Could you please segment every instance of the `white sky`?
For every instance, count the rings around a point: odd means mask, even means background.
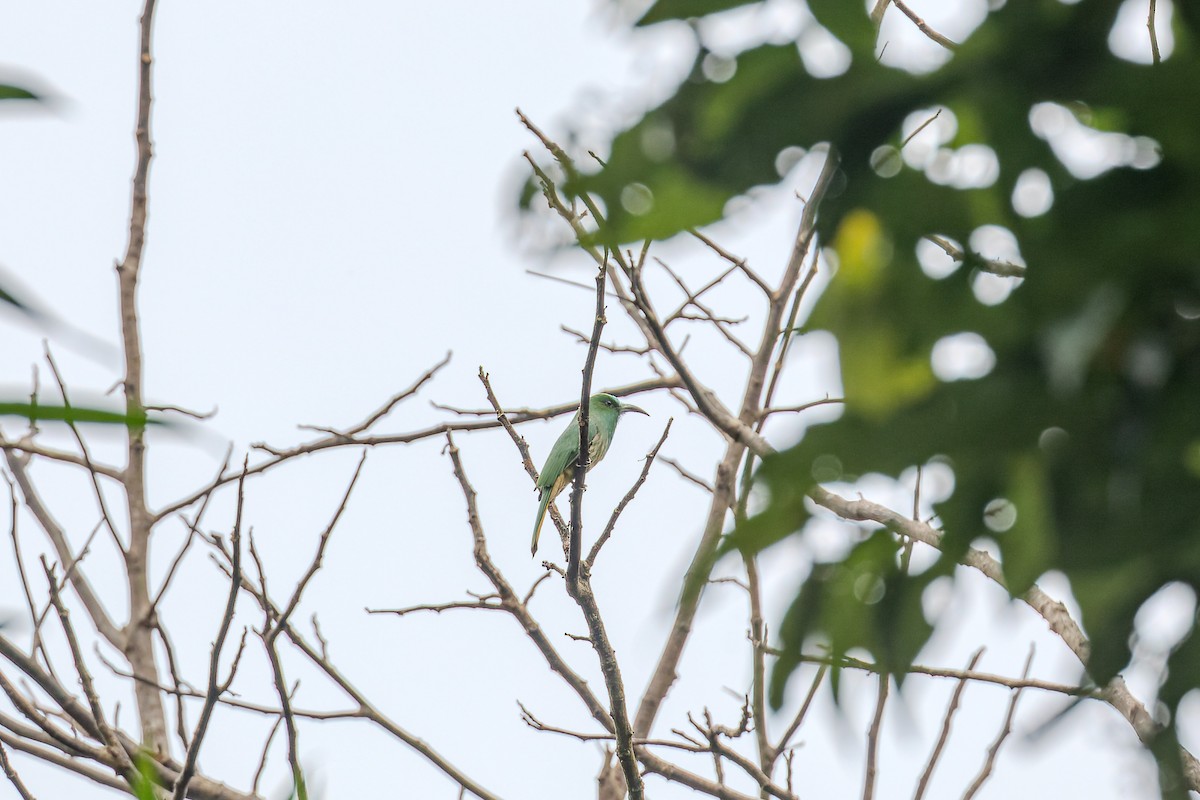
[[[512,115],[516,105],[554,134],[581,113],[598,122],[623,118],[678,75],[680,30],[630,36],[595,5],[523,1],[503,3],[163,3],[159,11],[151,209],[141,300],[149,400],[220,412],[201,435],[153,437],[150,497],[156,507],[203,485],[232,441],[237,459],[254,440],[285,446],[309,438],[296,424],[349,426],[453,349],[455,358],[434,383],[378,427],[385,432],[414,430],[444,417],[427,400],[477,408],[484,400],[475,373],[484,364],[506,405],[544,405],[574,398],[584,351],[557,327],[590,325],[590,294],[523,274],[531,266],[589,280],[583,258],[544,259],[516,242],[510,212],[523,149],[535,146]],[[519,721],[518,698],[547,723],[591,731],[586,713],[507,617],[476,612],[396,618],[367,616],[361,609],[453,600],[488,587],[473,567],[464,504],[438,440],[374,453],[296,620],[318,611],[336,663],[387,713],[503,798],[589,797],[599,762],[595,746],[529,730]],[[0,264],[37,298],[81,331],[116,344],[114,263],[126,240],[139,2],[2,4],[0,80],[22,81],[56,98],[46,109],[0,108]],[[660,463],[601,558],[595,582],[631,697],[639,697],[669,626],[676,588],[707,507],[706,497]],[[1063,704],[1030,691],[985,797],[1152,798],[1154,769],[1123,720],[1106,706],[1087,705],[1034,740],[1021,736],[1052,716]],[[1015,675],[1036,641],[1034,676],[1071,683],[1079,667],[1041,620],[974,573],[965,573],[921,662],[957,668],[986,643],[981,670]],[[310,457],[251,482],[246,507],[276,595],[284,598],[307,564],[358,458],[347,450]],[[327,797],[457,797],[457,788],[410,750],[363,722],[302,724],[301,754]],[[664,736],[706,705],[731,724],[748,680],[745,600],[731,587],[712,588],[656,732]],[[479,497],[493,555],[518,588],[541,574],[525,549],[536,500],[507,437],[494,432],[456,439]],[[807,798],[857,796],[873,692],[858,676],[848,675],[844,718],[824,698],[800,734],[796,789]],[[953,683],[913,678],[887,715],[876,797],[908,798],[937,730]],[[201,685],[226,585],[197,548],[163,608],[190,682]],[[1003,716],[1007,690],[971,686],[929,797],[958,797],[978,769]],[[665,395],[641,400],[653,417],[627,419],[604,465],[589,480],[587,529],[597,531],[676,407]],[[769,276],[781,269],[800,210],[788,185],[713,233]],[[250,713],[221,711],[200,758],[205,774],[247,788],[269,721]],[[78,472],[39,466],[35,474],[78,548],[97,519],[88,484]],[[552,580],[532,607],[576,669],[603,687],[591,648],[558,634],[584,630],[577,610]],[[829,343],[815,335],[799,345],[782,401],[801,403],[838,391]],[[26,393],[43,334],[4,318],[0,378],[8,396]],[[99,397],[119,374],[116,362],[84,356],[61,337],[51,342],[78,400]],[[770,621],[777,621],[808,566],[808,553],[793,541],[765,558]],[[709,478],[722,443],[700,422],[679,418],[664,452]],[[690,346],[700,373],[735,404],[742,365],[713,340],[699,337]],[[15,764],[38,798],[116,796],[16,755]],[[297,658],[287,660],[300,708],[344,708],[345,700]],[[118,616],[124,603],[112,554],[101,538],[84,565]],[[254,639],[235,687],[247,699],[272,700],[260,649]],[[695,246],[675,241],[656,252],[689,275],[711,275],[716,261]],[[640,361],[608,355],[596,369],[598,388],[647,377]],[[0,609],[16,613],[23,605],[9,556],[0,561]],[[272,798],[287,794],[282,736],[274,744],[264,788]],[[176,523],[155,539],[159,577],[182,538]],[[563,422],[523,430],[540,462]],[[720,296],[732,317],[760,311],[753,294],[732,290]],[[213,505],[205,529],[229,530],[233,497],[226,491]],[[636,340],[614,304],[607,339]],[[22,519],[22,542],[31,560],[42,546],[31,520]],[[797,16],[780,2],[758,25],[793,24]],[[872,498],[905,506],[906,494],[879,481]],[[692,795],[651,777],[655,800]],[[889,52],[926,45],[896,30]],[[791,421],[770,430],[781,443],[798,435]],[[830,526],[815,533],[813,548],[843,535]],[[253,608],[243,602],[236,625],[258,625]],[[780,726],[803,693],[803,678],[794,684]],[[93,658],[103,688],[118,685]],[[96,451],[120,462],[111,442]],[[687,765],[711,775],[708,760]]]

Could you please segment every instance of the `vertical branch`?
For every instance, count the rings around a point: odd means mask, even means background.
[[[149,541],[153,520],[147,508],[145,474],[145,426],[131,423],[127,429],[127,461],[123,476],[130,530],[129,545],[125,555],[130,610],[124,653],[135,677],[134,688],[144,743],[154,751],[165,753],[169,747],[165,714],[159,689],[158,671],[153,645],[152,609],[148,581]],[[145,0],[140,22],[139,70],[135,139],[137,150],[137,161],[133,179],[127,248],[123,260],[117,265],[122,343],[125,363],[124,388],[127,415],[131,420],[144,419],[142,346],[137,307],[137,288],[144,249],[148,203],[147,185],[153,150],[150,131],[153,63],[151,47],[155,0]]]
[[[616,741],[616,754],[622,770],[630,800],[644,800],[644,790],[638,762],[633,745],[634,734],[628,713],[623,682],[616,656],[606,632],[592,589],[588,575],[582,573],[574,583],[568,578],[567,588],[582,610],[589,630],[589,637],[598,657],[610,701],[610,709]]]
[[[765,657],[766,635],[761,603],[761,588],[755,556],[743,552],[743,558],[747,574],[747,586],[750,599],[750,637],[752,649],[752,673],[751,708],[760,766],[767,776],[771,775],[775,758],[768,736],[765,694]]]
[[[631,800],[643,800],[644,792],[639,766],[633,746],[634,733],[627,709],[624,686],[616,656],[606,632],[590,582],[590,576],[581,570],[582,496],[589,457],[590,441],[588,423],[592,376],[602,331],[606,322],[604,302],[607,272],[607,256],[597,271],[595,317],[591,339],[583,371],[579,417],[579,453],[575,466],[574,482],[571,500],[571,529],[566,587],[569,595],[576,601],[584,615],[593,647],[597,654],[608,693],[616,743],[616,753]]]
[[[868,732],[867,743],[867,751],[863,794],[863,800],[871,800],[874,796],[876,774],[877,768],[878,744],[884,709],[887,700],[889,688],[889,674],[885,671],[881,671],[879,677],[879,686],[875,711],[872,723]]]
[[[579,427],[579,445],[571,497],[571,515],[567,578],[568,586],[578,583],[580,574],[582,527],[582,495],[590,455],[589,412],[592,378],[602,330],[606,322],[604,301],[607,270],[607,258],[596,273],[596,300],[594,324],[582,374],[581,401],[578,417]]]

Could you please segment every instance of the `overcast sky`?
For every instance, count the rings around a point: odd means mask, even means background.
[[[156,32],[155,145],[141,300],[148,400],[220,413],[199,432],[155,434],[151,442],[150,502],[157,507],[198,488],[215,473],[230,442],[238,460],[252,441],[288,446],[311,437],[298,424],[344,427],[358,421],[452,350],[454,358],[434,383],[379,425],[383,433],[413,430],[447,417],[428,400],[474,408],[485,402],[476,374],[482,364],[506,406],[549,405],[576,397],[584,350],[558,328],[590,326],[590,293],[526,274],[530,268],[588,282],[592,272],[578,254],[550,257],[517,239],[513,210],[524,150],[537,144],[514,119],[516,105],[556,136],[574,119],[596,129],[619,123],[671,88],[691,58],[686,28],[630,35],[603,4],[515,0],[505,3],[162,2]],[[362,609],[454,600],[487,587],[473,567],[464,504],[439,440],[374,452],[297,619],[319,612],[335,663],[386,712],[501,797],[590,797],[598,746],[529,730],[520,720],[517,699],[548,724],[592,731],[586,711],[546,667],[512,619],[476,611],[398,618],[366,615]],[[51,98],[42,108],[0,106],[0,261],[6,276],[74,327],[111,346],[106,352],[59,333],[50,342],[78,399],[99,399],[119,375],[114,261],[125,251],[140,3],[2,3],[0,82],[23,83]],[[678,584],[707,509],[706,495],[660,463],[602,555],[595,583],[631,696],[640,696],[669,626]],[[1035,738],[1028,737],[1064,707],[1060,698],[1027,694],[986,797],[1150,798],[1154,768],[1125,722],[1107,706],[1086,705]],[[1077,681],[1079,665],[1039,618],[973,572],[958,585],[928,599],[942,624],[921,662],[959,668],[983,644],[985,671],[1014,675],[1036,642],[1035,677]],[[250,483],[246,510],[275,592],[284,597],[303,572],[355,466],[357,451],[310,456]],[[455,798],[458,788],[405,746],[358,721],[301,727],[301,753],[326,797]],[[734,587],[711,589],[655,734],[664,736],[706,706],[732,724],[749,680],[745,601]],[[542,574],[526,550],[536,499],[506,436],[493,432],[458,438],[496,561],[519,589]],[[626,418],[604,465],[589,480],[587,526],[597,531],[671,416],[678,418],[664,452],[708,478],[723,447],[719,437],[666,396],[639,399],[652,416]],[[874,683],[848,674],[841,712],[824,696],[800,736],[796,789],[805,797],[857,796]],[[886,718],[877,797],[910,797],[954,684],[913,678]],[[162,609],[192,684],[201,685],[227,584],[197,547]],[[801,208],[792,193],[813,175],[803,169],[712,234],[769,276],[783,268]],[[978,769],[1003,717],[1008,691],[972,685],[929,797],[958,797]],[[221,710],[199,761],[206,775],[248,788],[270,719]],[[845,530],[829,523],[805,544],[786,542],[765,558],[769,622],[778,620],[813,558],[844,546]],[[89,485],[79,472],[39,466],[35,474],[78,548],[97,520]],[[839,392],[832,343],[816,334],[799,345],[781,399],[799,403]],[[532,606],[566,656],[595,686],[603,686],[591,648],[561,635],[585,630],[577,609],[552,580]],[[0,379],[5,399],[27,393],[45,333],[1,317]],[[717,341],[699,336],[689,350],[701,375],[735,404],[743,364]],[[116,796],[17,756],[15,763],[38,798]],[[347,701],[298,659],[288,658],[289,677],[301,680],[296,706],[345,709]],[[670,242],[655,251],[698,282],[721,267],[710,254],[688,242]],[[932,66],[940,52],[889,17],[889,56]],[[84,564],[114,610],[125,604],[112,551],[99,546]],[[264,660],[254,640],[235,687],[245,698],[272,701]],[[649,376],[638,358],[601,355],[594,385],[612,386]],[[788,35],[804,18],[790,2],[778,2],[746,24]],[[961,13],[926,12],[956,39],[982,19],[982,3],[964,3]],[[10,556],[0,562],[0,612],[23,607]],[[263,784],[273,798],[287,794],[285,754],[279,737]],[[539,463],[565,422],[524,428]],[[729,316],[759,313],[754,294],[732,290],[718,297]],[[177,522],[155,538],[159,576],[183,537]],[[204,528],[229,531],[233,497],[228,491],[215,499]],[[875,481],[871,497],[904,508],[912,490]],[[607,340],[638,341],[614,305]],[[27,558],[44,548],[30,519],[21,520]],[[798,421],[782,421],[768,432],[781,443],[799,436]],[[692,795],[651,778],[655,800]],[[806,688],[806,671],[792,686],[782,725]],[[93,658],[102,687],[114,698],[120,684]],[[261,622],[247,602],[239,607],[238,627]],[[812,51],[836,59],[836,48],[813,34]],[[660,275],[655,285],[672,304],[678,299]],[[1066,586],[1050,577],[1046,590],[1066,598]],[[111,439],[96,451],[121,463]],[[687,766],[711,774],[702,758]]]

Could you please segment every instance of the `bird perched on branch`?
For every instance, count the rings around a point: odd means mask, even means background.
[[[577,411],[571,422],[556,441],[540,473],[537,483],[540,499],[532,540],[531,553],[536,556],[539,534],[549,505],[573,479],[579,452],[579,415]],[[633,412],[649,416],[646,411],[635,405],[623,403],[613,395],[603,393],[592,396],[589,401],[588,434],[589,447],[587,467],[589,471],[604,458],[611,444],[619,419],[624,413]]]

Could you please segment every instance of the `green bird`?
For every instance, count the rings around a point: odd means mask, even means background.
[[[536,556],[539,534],[549,505],[573,479],[579,452],[579,415],[577,411],[571,422],[556,441],[540,473],[537,483],[540,500],[532,540],[531,553]],[[635,405],[622,403],[617,397],[603,392],[592,396],[589,401],[588,435],[589,439],[588,471],[604,458],[612,442],[619,419],[624,413],[633,412],[649,416],[648,412]]]

